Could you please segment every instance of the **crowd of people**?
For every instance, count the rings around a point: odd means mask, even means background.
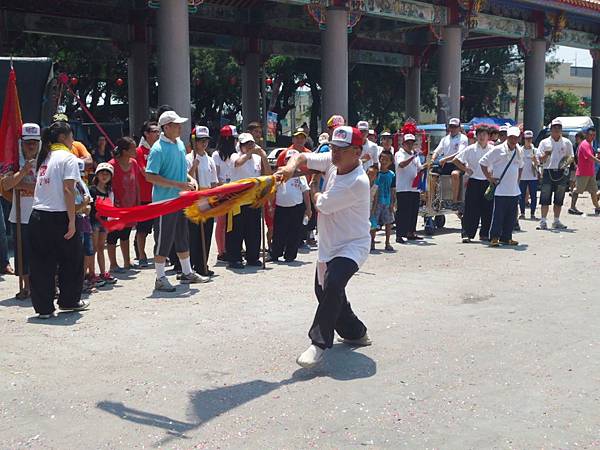
[[[261,267],[262,219],[267,227],[268,262],[294,262],[301,247],[313,247],[318,237],[319,252],[327,250],[340,232],[350,237],[364,218],[370,223],[365,234],[370,251],[376,250],[376,233],[382,229],[385,235],[384,251],[394,251],[391,238],[395,229],[395,243],[423,239],[416,233],[419,211],[423,201],[422,172],[431,171],[429,190],[436,190],[441,175],[451,176],[452,206],[461,217],[463,243],[470,243],[477,235],[491,246],[518,245],[512,235],[529,206],[531,219],[536,219],[539,184],[541,213],[538,229],[548,229],[549,206],[553,204],[552,228],[564,229],[560,216],[569,181],[569,168],[577,157],[576,182],[571,194],[570,214],[582,214],[576,207],[579,194],[588,191],[599,214],[594,164],[599,161],[592,147],[596,132],[592,127],[579,137],[577,156],[570,141],[562,135],[561,121],[552,121],[550,136],[534,148],[532,132],[515,127],[488,128],[482,125],[466,135],[458,118],[448,120],[448,133],[427,159],[415,134],[404,133],[395,149],[391,132],[384,130],[378,138],[365,120],[349,128],[343,116],[331,116],[317,146],[310,148],[308,130],[300,128],[292,132],[292,144],[278,155],[274,169],[268,161],[261,124],[254,122],[241,134],[234,125],[223,126],[218,132],[215,149],[210,150],[211,132],[205,125],[194,125],[188,140],[180,134],[186,120],[166,105],[160,109],[156,119],[144,122],[139,137],[120,137],[112,149],[102,134],[91,153],[75,138],[65,115],[57,114],[52,124],[42,131],[37,124],[23,124],[18,170],[4,175],[1,190],[12,193],[13,199],[9,220],[18,229],[20,248],[15,248],[15,263],[21,282],[17,298],[30,298],[40,318],[53,317],[56,298],[60,310],[83,310],[90,304],[80,295],[117,282],[118,275],[146,268],[151,264],[146,247],[148,235],[154,233],[153,263],[156,274],[155,291],[172,292],[177,289],[168,278],[166,268],[172,265],[180,284],[206,283],[214,273],[208,263],[214,234],[217,261],[239,271],[248,266]],[[226,216],[195,225],[179,211],[149,221],[129,224],[122,230],[107,232],[94,206],[99,198],[109,199],[116,207],[127,208],[176,198],[181,191],[207,189],[241,179],[273,174],[273,169],[280,181],[274,199],[262,208],[243,206],[228,227]],[[335,149],[349,147],[359,148],[358,163],[370,189],[368,217],[349,217],[330,223],[331,230],[315,232],[318,216],[334,217],[332,213],[345,206],[342,195],[357,178],[338,172],[335,184],[327,185],[327,167],[340,167]],[[5,252],[1,255],[6,273],[13,272]],[[321,192],[321,206],[315,202],[314,190]],[[351,189],[345,195],[356,195],[355,202],[364,201]],[[360,339],[359,332],[349,332],[347,336]],[[284,172],[287,166],[294,167],[295,173]],[[118,264],[117,245],[123,262]],[[340,267],[341,272],[353,272],[347,267]],[[329,337],[319,345],[329,345]]]

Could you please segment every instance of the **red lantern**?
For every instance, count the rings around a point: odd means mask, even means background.
[[[582,107],[586,107],[586,105],[587,105],[585,101],[582,101],[578,104]]]
[[[516,103],[516,97],[512,96],[514,97],[511,97],[511,103]]]
[[[60,73],[58,76],[58,80],[61,84],[65,84],[65,85],[69,82],[69,78],[67,74],[65,73]]]
[[[463,95],[460,96],[460,101],[464,101],[465,100],[465,96]]]
[[[237,77],[233,76],[229,79],[230,86],[231,84],[232,86],[237,84]]]
[[[271,86],[273,82],[274,81],[270,78],[267,78],[266,81],[265,80],[267,86]]]
[[[115,84],[120,87],[121,86],[123,86],[124,82],[125,81],[121,78],[117,78],[115,81]]]
[[[71,85],[75,86],[77,85],[79,80],[78,79],[77,77],[72,77],[70,80]]]
[[[202,79],[195,79],[194,82],[194,84],[198,87],[202,85],[203,81]]]

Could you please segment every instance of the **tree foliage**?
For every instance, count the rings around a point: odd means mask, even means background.
[[[590,112],[589,108],[581,104],[582,102],[581,98],[572,93],[561,90],[557,90],[545,96],[544,101],[544,123],[550,123],[555,117],[574,116],[589,116]]]

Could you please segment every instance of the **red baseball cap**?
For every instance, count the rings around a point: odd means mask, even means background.
[[[223,137],[227,137],[231,136],[233,137],[237,137],[237,130],[235,126],[230,125],[226,125],[222,127],[220,131],[220,135]]]
[[[362,134],[360,130],[354,127],[346,126],[341,126],[334,129],[330,143],[338,147],[343,147],[354,146],[361,147],[363,144],[363,139]]]

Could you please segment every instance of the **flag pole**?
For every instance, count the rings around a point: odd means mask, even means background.
[[[199,223],[201,243],[203,270],[205,275],[209,275],[208,274],[207,260],[204,225],[205,223],[202,219]],[[196,173],[194,175],[199,190],[200,188],[200,180],[198,174],[198,169],[196,169]],[[194,157],[194,161],[197,156],[197,153],[194,147],[193,151]]]
[[[21,226],[22,222],[21,203],[21,191],[15,186],[15,196],[16,218],[16,231],[17,253],[17,267],[19,279],[19,292],[22,292],[23,288],[25,287],[23,271],[23,258],[22,235],[22,231]]]
[[[266,269],[266,247],[265,226],[265,222],[266,206],[266,202],[263,206],[262,210],[261,219],[261,225],[262,257],[262,265],[263,269]]]

